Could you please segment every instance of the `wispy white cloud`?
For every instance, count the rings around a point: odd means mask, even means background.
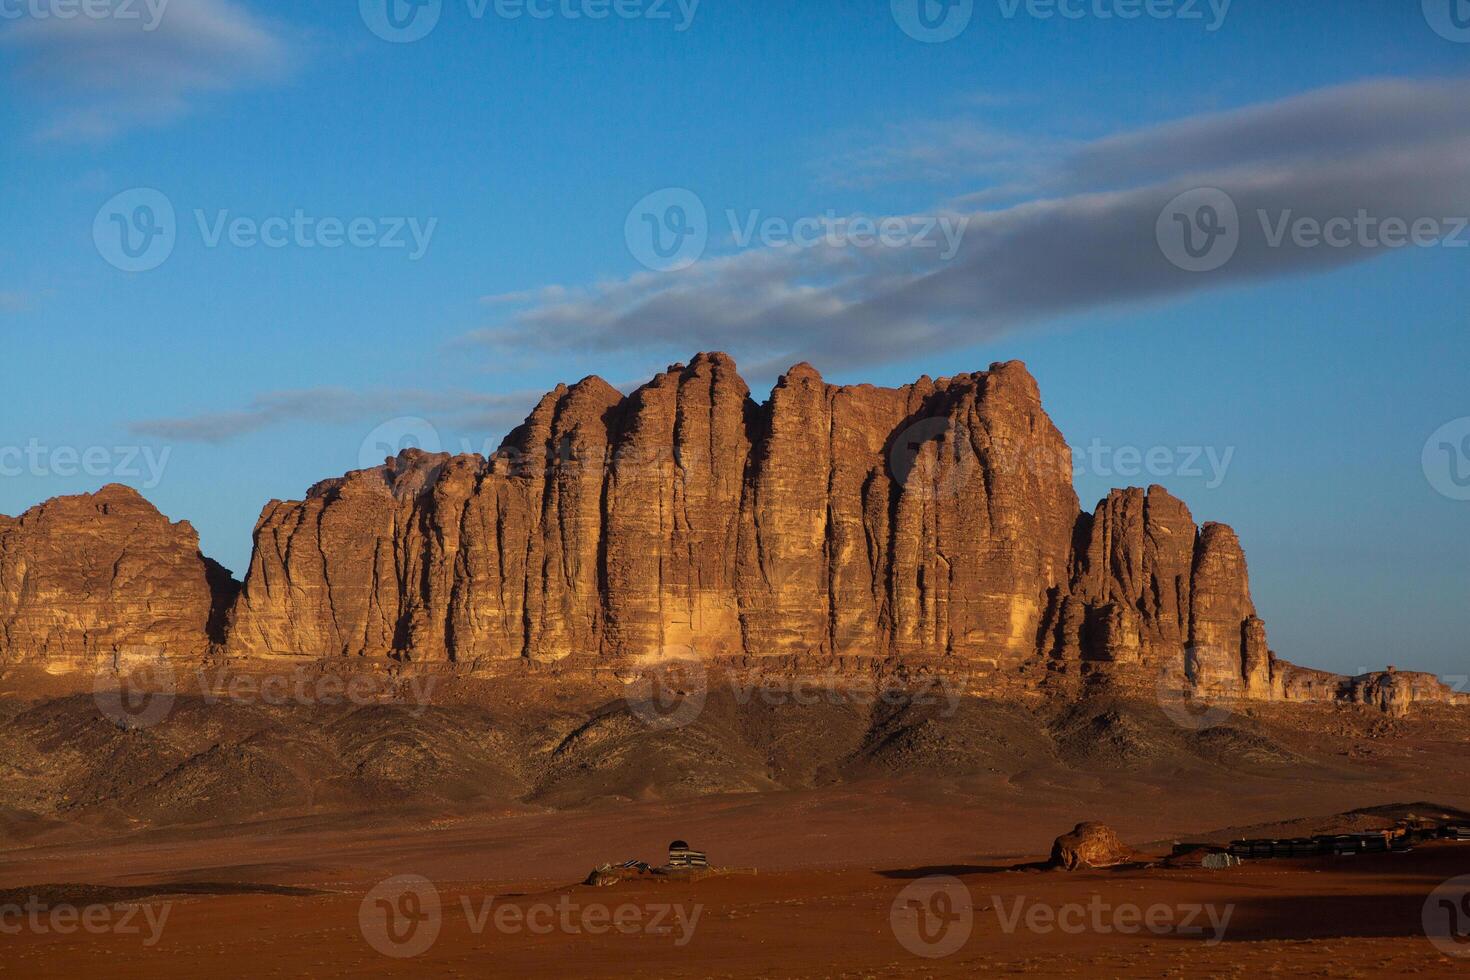
[[[535,289],[485,295],[480,298],[481,303],[488,306],[513,305],[520,305],[532,302],[554,302],[563,299],[566,295],[566,290],[562,287],[553,285]]]
[[[208,95],[280,79],[290,67],[291,51],[278,32],[233,0],[138,0],[130,4],[108,0],[107,16],[24,17],[0,34],[0,45],[14,60],[15,91],[41,109],[48,121],[34,135],[42,141],[103,141],[136,127],[165,124],[187,113],[199,99]]]
[[[520,423],[537,399],[530,391],[493,394],[413,389],[388,389],[356,390],[337,387],[321,387],[269,393],[255,398],[245,408],[136,422],[128,426],[134,434],[178,442],[225,443],[245,435],[280,426],[298,423],[343,425],[364,422],[376,423],[411,414],[433,417],[463,429],[504,433]]]
[[[1103,139],[1073,149],[1014,186],[1014,202],[988,210],[973,195],[950,203],[970,220],[959,249],[949,260],[931,248],[815,244],[807,248],[757,248],[704,260],[675,273],[639,273],[620,280],[567,288],[470,334],[466,340],[503,350],[668,351],[724,349],[782,366],[802,357],[840,368],[976,343],[1040,319],[1096,308],[1149,301],[1360,262],[1393,250],[1353,241],[1343,247],[1299,247],[1290,240],[1275,243],[1258,216],[1324,219],[1368,215],[1412,220],[1470,215],[1470,81],[1377,80],[1342,86],[1230,112],[1214,113]],[[1231,259],[1213,272],[1188,272],[1168,261],[1155,233],[1162,213],[1175,196],[1196,187],[1221,187],[1237,205],[1239,242]]]
[[[944,184],[977,179],[1007,184],[1032,173],[1044,161],[1066,147],[1060,141],[1016,134],[967,118],[941,120],[918,119],[884,125],[875,132],[870,131],[837,138],[835,142],[857,144],[855,148],[822,158],[813,165],[819,183],[838,188],[866,188],[895,183]]]

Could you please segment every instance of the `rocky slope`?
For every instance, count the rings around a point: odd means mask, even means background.
[[[560,676],[553,692],[539,675],[476,675],[421,688],[378,680],[353,700],[228,697],[193,683],[225,672],[180,670],[178,692],[156,724],[122,725],[102,714],[90,692],[41,697],[0,694],[0,841],[16,842],[63,822],[97,832],[151,825],[246,822],[262,817],[358,813],[376,820],[400,815],[421,828],[435,812],[495,813],[510,804],[579,809],[620,800],[675,801],[705,796],[852,785],[857,793],[887,795],[897,776],[931,802],[971,799],[978,805],[1044,800],[1064,809],[1100,787],[1151,806],[1187,787],[1254,782],[1262,797],[1337,785],[1345,798],[1412,792],[1404,786],[1463,786],[1470,714],[1432,704],[1402,720],[1332,704],[1251,704],[1204,730],[1180,725],[1155,703],[1099,695],[1078,700],[969,698],[956,686],[932,696],[872,696],[859,686],[800,699],[781,686],[753,691],[745,674],[712,683],[700,711],[680,728],[653,727],[610,675]],[[361,825],[350,818],[335,824],[335,832]]]
[[[317,484],[302,501],[271,501],[256,524],[254,557],[224,631],[220,619],[231,588],[199,555],[192,529],[169,523],[128,490],[54,501],[16,521],[0,520],[0,656],[64,662],[96,660],[129,643],[158,643],[177,656],[195,656],[213,643],[238,660],[345,657],[478,667],[550,662],[639,663],[673,658],[924,662],[1071,691],[1098,677],[1161,676],[1197,692],[1267,699],[1343,699],[1397,709],[1415,700],[1451,699],[1431,677],[1383,674],[1352,680],[1278,662],[1252,602],[1243,550],[1229,526],[1197,523],[1184,504],[1161,488],[1114,490],[1090,515],[1078,506],[1068,445],[1044,412],[1036,383],[1020,362],[897,388],[828,385],[809,364],[796,365],[759,404],[726,354],[700,354],[626,396],[596,377],[548,393],[491,459],[408,451],[382,465]]]

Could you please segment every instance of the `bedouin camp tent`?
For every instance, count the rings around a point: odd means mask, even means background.
[[[709,868],[707,853],[692,849],[684,840],[674,840],[669,846],[669,858],[668,867],[673,868]]]

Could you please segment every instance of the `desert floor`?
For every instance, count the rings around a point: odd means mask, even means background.
[[[29,977],[491,975],[619,976],[1255,976],[1453,976],[1470,971],[1470,961],[1445,954],[1425,936],[1422,913],[1437,885],[1470,872],[1470,844],[1435,843],[1404,854],[1252,862],[1224,871],[1155,868],[1081,872],[1012,870],[1045,854],[1052,838],[1083,818],[1111,822],[1129,843],[1164,854],[1172,838],[1227,838],[1234,829],[1404,799],[1409,786],[1316,779],[1309,771],[1298,778],[1175,785],[1154,775],[1021,783],[1009,776],[960,788],[891,780],[815,791],[722,797],[676,803],[618,803],[558,812],[509,809],[493,813],[308,816],[239,825],[144,831],[21,845],[0,852],[0,903],[91,909],[95,927],[41,918],[0,936],[0,974]],[[599,863],[635,857],[657,862],[674,837],[686,838],[731,872],[694,881],[636,879],[601,888],[575,884]],[[417,884],[380,883],[408,874],[431,881],[440,912]],[[1464,805],[1463,782],[1443,788],[1437,803]],[[1300,834],[1309,821],[1279,829]]]

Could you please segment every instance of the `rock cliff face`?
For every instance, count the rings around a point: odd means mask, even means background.
[[[132,489],[112,484],[92,495],[55,498],[16,518],[0,517],[0,658],[7,662],[37,662],[56,670],[94,667],[128,654],[162,655],[184,659],[201,659],[222,636],[224,614],[235,593],[228,572],[200,555],[197,532],[186,522],[172,523]]]
[[[1267,646],[1264,623],[1254,614],[1244,554],[1232,528],[1214,522],[1197,527],[1187,507],[1162,488],[1114,490],[1091,515],[1080,515],[1070,593],[1055,596],[1042,634],[1058,671],[1085,662],[1140,664],[1158,673],[1176,669],[1198,689],[1211,694],[1265,698],[1281,696],[1281,682],[1273,682],[1274,658]]]
[[[232,658],[345,657],[483,666],[560,661],[619,664],[673,657],[932,661],[1070,690],[1095,679],[1127,675],[1169,677],[1207,695],[1360,701],[1394,710],[1414,700],[1451,699],[1433,679],[1401,674],[1351,679],[1295,667],[1275,658],[1251,598],[1243,550],[1229,526],[1196,523],[1185,505],[1161,488],[1115,490],[1087,514],[1072,491],[1070,450],[1042,408],[1037,385],[1021,363],[894,388],[828,385],[810,365],[797,364],[759,404],[726,354],[705,354],[672,367],[627,397],[596,377],[549,392],[491,458],[407,451],[377,467],[319,483],[301,501],[269,503],[255,528],[253,559],[237,601],[227,575],[200,556],[188,524],[171,525],[132,491],[110,486],[94,497],[62,498],[0,525],[0,656],[67,663],[96,661],[128,643],[160,645],[176,656],[196,656],[219,642]]]
[[[314,488],[303,503],[270,503],[257,526],[255,556],[233,619],[229,650],[236,655],[351,655],[437,661],[694,656],[948,656],[986,666],[1017,665],[1036,656],[1037,633],[1051,592],[1066,588],[1078,511],[1066,443],[1042,410],[1035,382],[1020,364],[892,389],[828,386],[808,364],[789,370],[763,405],[755,403],[730,358],[714,353],[671,368],[626,398],[595,377],[548,394],[493,458],[428,456],[416,451]]]

